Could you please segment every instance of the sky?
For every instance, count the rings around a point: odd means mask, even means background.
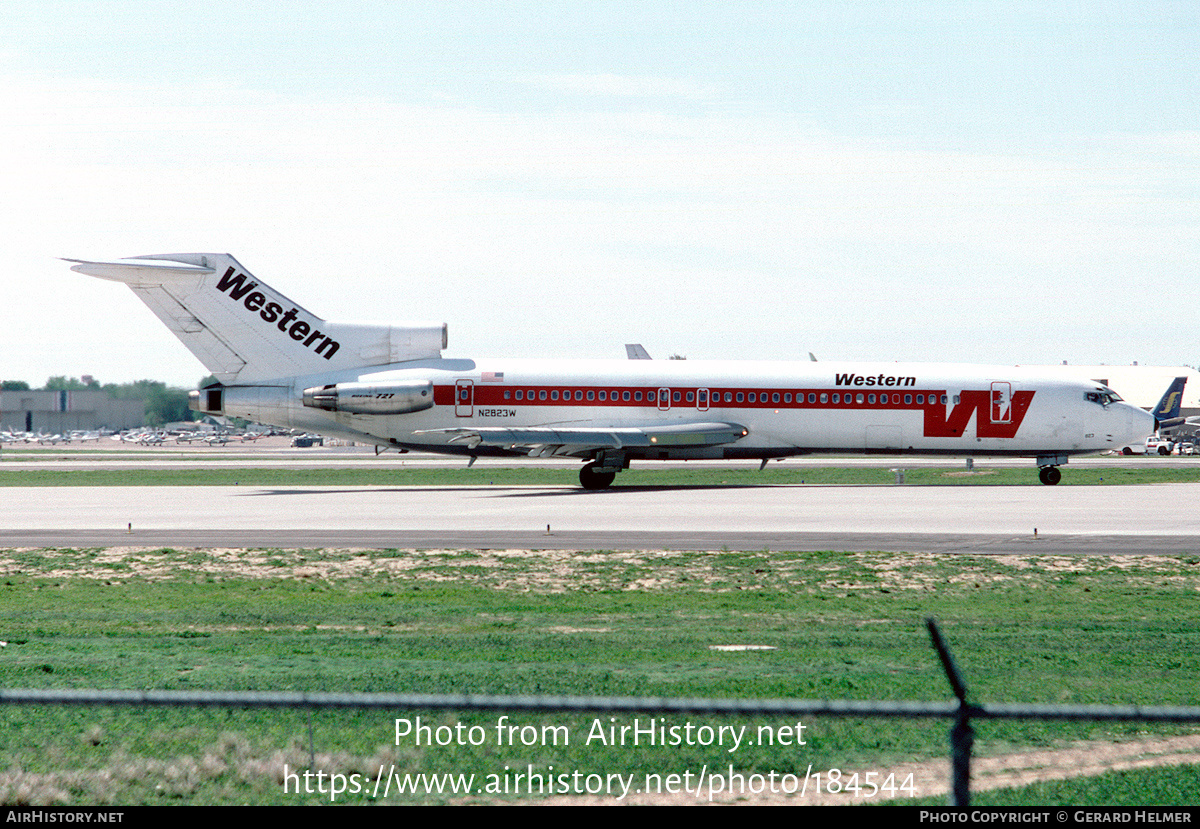
[[[0,378],[40,385],[51,375],[91,375],[103,383],[149,378],[191,388],[207,371],[124,286],[74,273],[58,257],[105,259],[168,252],[229,252],[253,274],[324,318],[339,321],[449,323],[449,356],[624,358],[624,343],[639,342],[658,358],[880,360],[1039,364],[1198,364],[1196,279],[1200,250],[1200,4],[1189,2],[700,2],[77,2],[5,0],[0,24],[0,248],[6,260],[0,296]]]

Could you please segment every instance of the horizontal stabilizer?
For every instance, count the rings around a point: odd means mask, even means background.
[[[214,269],[198,264],[134,258],[120,261],[92,261],[73,259],[63,259],[74,264],[71,270],[88,275],[129,284],[158,284],[161,279],[182,276],[201,276],[214,274]]]

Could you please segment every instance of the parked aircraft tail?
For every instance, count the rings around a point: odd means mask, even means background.
[[[1181,376],[1174,379],[1158,403],[1151,412],[1158,421],[1157,428],[1163,428],[1177,425],[1185,420],[1180,416],[1182,398],[1187,378]]]
[[[397,363],[415,359],[438,358],[446,344],[445,324],[420,324],[396,326],[335,323],[321,319],[255,277],[228,254],[153,254],[110,262],[70,259],[73,271],[125,283],[223,384],[246,384],[274,378]]]

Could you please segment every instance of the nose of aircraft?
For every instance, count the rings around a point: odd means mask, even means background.
[[[1154,435],[1157,430],[1158,424],[1157,418],[1149,412],[1133,405],[1122,403],[1126,411],[1126,418],[1127,430],[1122,439],[1122,443],[1129,443],[1143,440],[1148,437]]]

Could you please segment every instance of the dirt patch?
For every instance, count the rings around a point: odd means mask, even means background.
[[[668,590],[683,584],[709,592],[764,590],[850,593],[867,591],[936,590],[945,586],[1032,585],[1047,578],[1100,576],[1118,571],[1131,587],[1160,585],[1165,581],[1200,589],[1200,566],[1190,559],[1161,556],[968,556],[934,553],[845,553],[833,559],[818,553],[552,550],[272,550],[235,548],[197,549],[117,547],[102,549],[17,549],[0,552],[0,577],[22,576],[43,579],[87,578],[105,581],[194,579],[298,579],[328,581],[383,578],[420,583],[461,583],[522,592],[563,593],[578,590],[635,591]]]
[[[1101,742],[1080,742],[1064,748],[1023,752],[973,759],[971,791],[975,793],[991,790],[1026,786],[1035,783],[1087,777],[1116,771],[1200,763],[1200,734],[1178,737],[1119,743]],[[885,802],[902,803],[911,797],[948,797],[951,783],[948,759],[922,763],[890,765],[882,775],[878,769],[857,769],[860,784],[868,771],[877,771],[876,780],[893,773],[898,785],[912,775],[912,796],[907,792],[879,792],[873,797],[866,797],[866,792],[818,793],[811,790],[801,794],[770,793],[770,783],[746,776],[745,791],[730,790],[729,781],[724,779],[711,787],[721,790],[710,799],[705,786],[703,794],[633,794],[621,801],[600,797],[556,797],[541,801],[548,805],[709,805],[854,805]],[[856,770],[843,770],[841,780],[847,783]],[[766,789],[760,793],[751,792],[754,782]]]

